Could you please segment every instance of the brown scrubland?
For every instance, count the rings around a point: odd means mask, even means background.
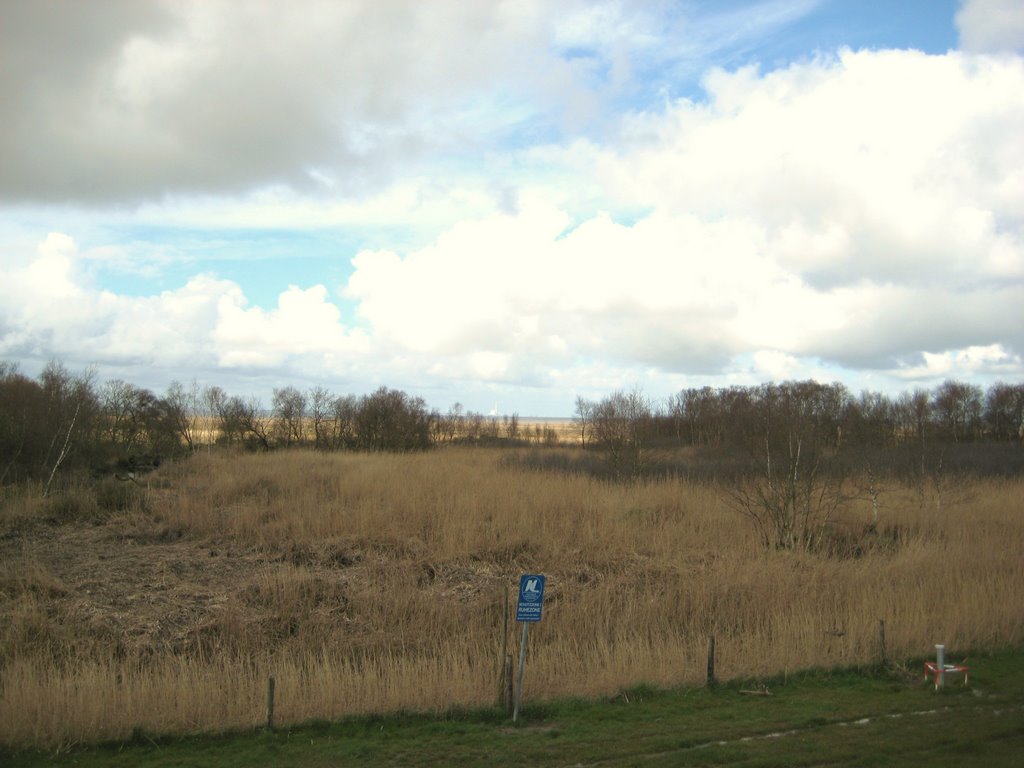
[[[51,749],[144,733],[181,733],[255,727],[265,720],[267,678],[276,679],[275,723],[354,714],[496,705],[504,650],[515,652],[519,633],[504,621],[506,597],[525,571],[548,575],[543,620],[531,630],[524,697],[605,696],[640,682],[663,686],[704,683],[708,635],[716,637],[718,678],[756,677],[819,666],[897,664],[928,654],[941,641],[951,656],[1024,643],[1024,478],[946,479],[943,485],[875,484],[866,497],[862,478],[849,477],[816,547],[768,548],[720,484],[666,474],[616,482],[579,472],[547,471],[522,458],[526,450],[450,446],[419,453],[327,453],[301,449],[262,453],[206,451],[128,481],[81,478],[46,496],[21,487],[7,487],[0,509],[0,745]],[[580,447],[540,448],[570,466]]]

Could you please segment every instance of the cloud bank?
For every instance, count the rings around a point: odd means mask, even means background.
[[[1024,6],[1015,0],[965,0],[954,18],[960,34],[960,46],[964,51],[986,53],[1024,51]]]
[[[853,368],[906,372],[919,369],[923,354],[994,345],[1019,364],[1022,349],[1024,254],[1024,143],[1024,70],[1020,61],[951,54],[939,57],[910,52],[848,52],[764,74],[752,69],[709,74],[705,102],[677,101],[661,112],[632,115],[617,146],[587,146],[588,164],[612,207],[650,210],[636,222],[624,223],[605,213],[572,223],[563,212],[534,207],[456,227],[426,249],[406,254],[363,252],[346,292],[376,332],[403,346],[444,354],[464,347],[484,348],[512,359],[567,362],[598,355],[627,364],[679,371],[724,373],[741,356],[767,349]],[[577,157],[567,157],[576,175]]]
[[[30,360],[47,356],[166,371],[273,375],[279,382],[306,379],[415,387],[543,390],[564,409],[576,389],[606,390],[633,381],[724,383],[811,376],[895,386],[961,375],[983,379],[1024,377],[1024,72],[1017,4],[977,0],[962,4],[956,20],[963,50],[938,55],[909,50],[841,50],[774,67],[706,68],[698,91],[682,96],[665,85],[720,43],[728,16],[667,19],[660,7],[572,2],[555,19],[539,4],[328,3],[311,3],[298,15],[277,4],[162,3],[10,4],[0,29],[0,93],[6,105],[0,128],[0,201],[57,213],[50,235],[6,249],[0,260],[0,356]],[[206,270],[157,295],[126,296],[102,287],[97,265],[131,261],[131,250],[167,254],[151,244],[82,243],[56,217],[69,210],[175,226],[302,229],[371,225],[373,244],[338,256],[340,282],[282,283],[275,306],[255,305],[241,284]],[[764,34],[812,11],[814,2],[758,2],[748,35]],[[390,235],[389,224],[424,225],[416,239]],[[664,43],[684,29],[677,51]]]

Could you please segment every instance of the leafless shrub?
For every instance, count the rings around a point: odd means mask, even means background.
[[[766,438],[761,475],[744,477],[725,489],[725,494],[731,506],[751,521],[765,547],[783,549],[815,549],[843,499],[840,480],[822,471],[821,452],[806,450],[802,436],[790,434],[783,452],[773,451],[771,440]]]

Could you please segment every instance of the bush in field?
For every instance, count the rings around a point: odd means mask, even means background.
[[[275,435],[278,442],[287,445],[297,445],[302,443],[304,439],[304,424],[306,419],[307,403],[307,396],[292,386],[282,388],[275,388],[273,392],[273,414],[275,421]]]
[[[942,431],[946,440],[953,442],[974,441],[981,435],[983,420],[983,394],[980,387],[956,381],[946,381],[936,389],[932,399],[932,408],[935,420]]]
[[[44,480],[48,491],[58,470],[75,468],[94,460],[99,448],[100,405],[89,372],[75,377],[57,363],[50,363],[35,381],[19,373],[15,366],[0,363],[0,483],[34,480]]]
[[[51,520],[60,524],[80,521],[99,520],[102,516],[96,498],[89,490],[70,490],[65,492],[55,494],[47,500],[47,509]]]
[[[609,471],[615,478],[637,477],[643,469],[643,451],[650,431],[652,411],[649,400],[637,390],[628,393],[619,391],[596,403],[590,411],[592,443],[605,454]]]
[[[144,455],[173,456],[193,450],[191,420],[187,412],[188,404],[187,395],[180,384],[172,384],[166,397],[160,397],[150,391],[120,380],[113,380],[102,387],[100,394],[101,408],[100,437],[107,453],[119,458]]]
[[[382,387],[375,392],[361,399],[354,415],[354,442],[357,449],[369,451],[399,451],[422,450],[431,447],[431,415],[422,398],[411,397],[403,392]]]
[[[999,441],[1020,441],[1024,434],[1024,384],[1011,385],[998,382],[989,389],[986,397],[985,422],[992,438]]]
[[[115,479],[106,479],[97,483],[95,490],[95,501],[99,509],[109,512],[121,512],[135,510],[144,510],[146,505],[146,498],[143,489],[134,482]]]
[[[765,547],[785,549],[815,549],[841,501],[842,475],[833,459],[839,448],[838,421],[841,405],[830,388],[809,382],[804,384],[766,385],[759,390],[753,404],[760,429],[751,440],[750,448],[757,461],[757,470],[724,487],[730,504],[751,521]]]

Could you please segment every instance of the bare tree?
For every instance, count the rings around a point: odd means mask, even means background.
[[[309,390],[308,397],[309,406],[312,422],[315,446],[320,449],[324,449],[330,446],[330,437],[329,420],[334,399],[330,392],[322,387],[318,386]]]
[[[498,416],[491,416],[490,418],[486,419],[483,428],[483,436],[492,441],[497,440],[500,433]]]
[[[261,401],[258,397],[254,396],[244,402],[239,410],[239,414],[241,418],[241,424],[246,434],[263,450],[270,450],[271,446],[270,440],[273,421],[272,415],[265,410]]]
[[[170,426],[191,453],[199,449],[197,443],[200,393],[198,384],[194,379],[191,386],[187,391],[179,381],[171,381],[164,399]]]
[[[969,441],[974,439],[980,430],[983,410],[983,399],[981,387],[962,382],[949,380],[939,386],[933,395],[932,402],[933,411],[946,436],[957,442]]]
[[[991,386],[986,395],[985,419],[991,435],[995,440],[1014,441],[1024,439],[1024,384],[1014,384],[998,383]]]
[[[545,445],[553,447],[558,445],[560,441],[558,431],[549,425],[544,425],[541,436]],[[536,429],[540,430],[540,426],[536,424]]]
[[[638,389],[628,392],[618,391],[597,403],[592,412],[592,441],[596,447],[605,452],[611,473],[618,478],[635,477],[641,473],[643,465],[643,450],[652,415],[650,402]]]
[[[353,395],[345,395],[334,399],[331,410],[332,422],[331,443],[332,447],[347,449],[356,447],[356,419],[359,406],[358,399]]]
[[[684,428],[686,440],[690,445],[699,446],[717,445],[722,441],[724,433],[721,415],[722,405],[729,399],[726,391],[717,392],[709,386],[698,389],[694,388],[683,390],[670,399],[668,404],[669,412],[673,419],[678,442],[683,442]]]
[[[33,448],[37,442],[37,429],[32,426],[39,409],[41,390],[37,383],[19,373],[16,365],[0,361],[0,456],[4,457],[0,480],[0,486],[9,478],[17,479],[22,471],[27,475],[32,463]]]
[[[270,429],[273,419],[264,409],[260,400],[254,396],[247,401],[237,396],[227,396],[217,387],[218,391],[213,399],[217,412],[217,422],[219,432],[228,445],[243,441],[247,438],[260,447],[266,450],[270,448]]]
[[[218,386],[213,385],[206,388],[203,392],[203,399],[206,410],[207,426],[207,443],[208,449],[221,437],[230,444],[234,433],[225,431],[227,423],[227,406],[229,398],[226,392]]]
[[[875,392],[864,391],[849,410],[847,421],[849,431],[854,442],[864,447],[883,448],[894,444],[896,439],[897,424],[896,406],[887,395]]]
[[[575,413],[574,420],[580,430],[580,435],[581,447],[585,449],[587,444],[587,431],[591,424],[594,411],[596,404],[582,396],[577,396],[575,402]]]
[[[666,401],[666,414],[671,423],[673,433],[677,444],[682,446],[683,442],[683,428],[686,412],[685,390],[669,396]]]
[[[486,428],[485,423],[485,417],[481,413],[470,411],[466,415],[463,421],[464,427],[464,439],[475,444],[485,437]]]
[[[104,432],[108,441],[119,451],[129,453],[145,440],[146,411],[153,406],[156,397],[150,392],[119,379],[115,379],[106,383],[100,390],[100,398],[104,421]]]
[[[912,440],[920,446],[924,445],[930,422],[931,407],[929,394],[926,390],[918,388],[909,393],[904,392],[900,395],[894,407],[894,411],[899,439],[903,442]]]
[[[48,494],[58,471],[96,460],[102,450],[100,436],[100,404],[93,384],[94,374],[90,369],[76,377],[56,362],[50,362],[35,381],[19,373],[16,366],[0,362],[0,482],[36,478],[45,481],[44,493]]]
[[[273,393],[273,413],[275,431],[283,442],[287,445],[297,445],[302,443],[304,436],[304,422],[307,404],[306,396],[292,385],[281,388],[274,388]]]
[[[433,420],[434,428],[434,438],[436,442],[452,442],[464,434],[464,421],[463,406],[457,402],[451,406],[446,414],[436,413]]]
[[[761,387],[754,401],[762,423],[756,455],[756,470],[739,478],[725,488],[725,499],[752,522],[765,547],[785,549],[812,549],[816,547],[842,500],[842,477],[836,465],[829,460],[836,450],[830,422],[822,417],[822,400],[814,389],[793,384],[773,385]]]
[[[94,389],[94,372],[90,370],[74,378],[61,366],[51,362],[44,370],[40,377],[42,388],[49,398],[50,414],[57,416],[51,423],[54,427],[47,456],[53,459],[42,495],[48,495],[57,471],[75,450],[77,438],[86,433],[88,421],[98,407]]]

